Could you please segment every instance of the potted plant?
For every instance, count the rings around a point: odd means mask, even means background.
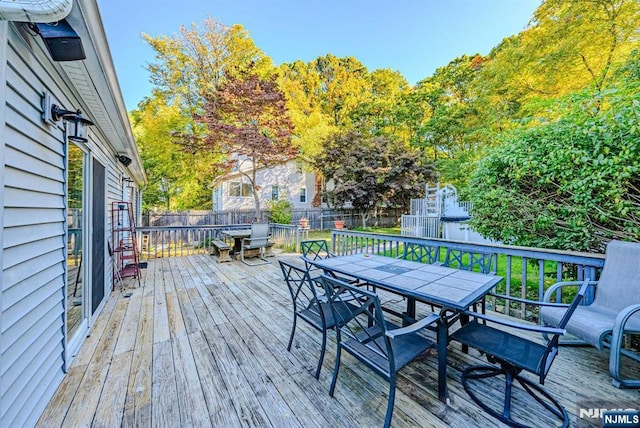
[[[337,229],[343,229],[345,225],[345,221],[340,217],[337,217],[334,221],[334,228]]]

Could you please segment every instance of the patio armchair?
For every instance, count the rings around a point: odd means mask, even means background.
[[[486,355],[488,361],[500,365],[474,365],[463,370],[461,380],[464,388],[473,401],[488,413],[507,425],[520,427],[525,426],[512,418],[511,404],[513,381],[517,380],[523,389],[527,393],[559,419],[565,428],[569,423],[568,414],[559,402],[537,384],[520,374],[523,370],[537,375],[539,384],[544,386],[544,381],[557,354],[559,337],[565,333],[565,327],[587,291],[589,280],[583,282],[582,286],[571,304],[547,303],[527,301],[528,304],[540,305],[561,308],[563,315],[557,327],[547,327],[513,322],[503,318],[497,318],[474,312],[465,313],[474,318],[452,334],[450,339],[476,349]],[[504,396],[502,410],[496,410],[483,401],[474,393],[469,381],[488,378],[501,375],[505,376]],[[538,332],[552,335],[546,346],[509,332],[494,327],[489,324],[500,324],[518,330]]]
[[[266,260],[265,255],[266,248],[269,244],[269,223],[251,223],[251,234],[249,238],[243,238],[241,242],[240,256],[242,262],[249,265],[264,264],[270,263],[270,261]],[[256,251],[258,256],[263,262],[261,263],[254,263],[250,264],[245,261],[245,253],[248,251]]]
[[[382,308],[377,294],[327,275],[323,275],[321,278],[335,322],[334,326],[337,336],[337,351],[332,381],[330,388],[330,396],[334,395],[341,359],[342,350],[347,352],[389,382],[389,393],[384,426],[389,427],[393,414],[397,376],[399,370],[425,353],[435,343],[418,334],[423,329],[439,320],[439,316],[435,314],[402,328],[397,327],[384,319]]]
[[[599,280],[589,283],[595,290],[595,296],[591,304],[578,306],[575,314],[566,326],[567,332],[578,339],[561,343],[571,345],[590,345],[602,350],[609,347],[609,371],[613,379],[612,384],[619,388],[640,388],[640,379],[623,379],[621,373],[621,354],[640,363],[640,355],[622,347],[624,334],[640,334],[640,243],[625,242],[613,240],[607,245],[605,263]],[[541,324],[546,325],[556,325],[561,316],[557,309],[544,307],[541,311]],[[552,301],[561,288],[575,286],[577,282],[560,282],[549,288],[544,295],[544,301]]]
[[[293,313],[293,322],[287,349],[290,353],[297,325],[297,320],[300,319],[306,322],[312,327],[322,333],[322,341],[320,354],[315,373],[316,380],[320,374],[325,353],[327,337],[327,330],[333,329],[335,325],[335,319],[327,302],[322,284],[311,278],[308,270],[283,261],[279,261],[283,275],[291,296]]]

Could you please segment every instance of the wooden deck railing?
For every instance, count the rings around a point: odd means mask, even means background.
[[[537,321],[537,312],[523,304],[514,302],[506,302],[508,297],[526,298],[539,301],[543,298],[545,289],[553,283],[563,281],[582,280],[586,278],[597,279],[604,264],[604,254],[585,253],[494,244],[484,244],[429,238],[414,238],[396,235],[377,234],[351,231],[341,231],[333,230],[332,235],[332,251],[338,255],[361,253],[379,254],[399,258],[412,258],[411,254],[419,254],[421,247],[425,252],[429,249],[437,248],[437,262],[443,263],[447,249],[458,250],[465,252],[480,252],[492,254],[492,273],[502,276],[504,280],[498,285],[497,292],[507,297],[507,299],[492,299],[489,303],[493,309],[506,314],[509,307],[508,315],[530,320]],[[558,300],[572,297],[558,295]]]
[[[180,226],[152,227],[140,227],[136,228],[141,261],[163,257],[185,256],[195,254],[208,254],[212,252],[212,241],[224,238],[221,232],[225,230],[244,229],[251,228],[250,224],[235,224],[231,225]],[[301,239],[301,231],[297,226],[271,223],[270,228],[270,239],[274,242],[276,247],[283,248],[289,251],[296,251],[299,247],[299,243]]]

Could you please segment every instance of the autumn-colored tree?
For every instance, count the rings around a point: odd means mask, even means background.
[[[206,126],[207,132],[204,138],[195,140],[190,147],[199,150],[219,149],[230,160],[222,164],[228,171],[235,166],[250,182],[255,204],[256,215],[260,214],[260,204],[256,174],[258,169],[272,166],[294,158],[299,151],[291,144],[293,124],[286,108],[286,101],[274,78],[264,80],[250,70],[229,75],[213,94],[205,96],[204,114],[196,116],[196,120]],[[249,168],[244,167],[245,162],[249,164]]]

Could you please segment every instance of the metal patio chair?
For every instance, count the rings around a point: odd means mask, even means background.
[[[590,345],[602,350],[609,347],[609,371],[613,379],[612,384],[619,388],[640,388],[640,379],[623,379],[621,373],[621,354],[640,364],[640,355],[622,347],[624,334],[640,334],[640,243],[625,242],[613,240],[607,246],[605,263],[599,280],[591,283],[595,290],[595,297],[591,304],[579,306],[566,327],[568,333],[578,339],[564,342],[560,344]],[[555,326],[563,315],[556,308],[544,307],[541,311],[541,323]],[[554,285],[545,292],[544,301],[554,300],[557,290],[569,286],[575,286],[577,282],[562,282]]]
[[[399,370],[422,355],[425,351],[435,344],[417,333],[421,330],[438,321],[439,316],[435,314],[405,327],[399,328],[385,320],[378,296],[372,292],[324,274],[321,278],[325,288],[325,293],[329,300],[329,306],[336,321],[335,326],[337,337],[337,352],[330,390],[330,396],[334,395],[340,364],[342,350],[346,351],[379,375],[389,382],[389,396],[384,426],[389,427],[393,414],[397,376]]]
[[[264,254],[269,243],[269,223],[251,223],[251,234],[249,238],[243,238],[241,242],[240,256],[242,262],[249,265],[266,264],[271,262],[266,259]],[[252,263],[250,264],[245,261],[245,252],[248,250],[257,250],[258,256],[262,261],[261,263]]]
[[[517,380],[525,391],[560,420],[563,427],[569,426],[569,415],[559,402],[537,384],[520,374],[523,370],[538,375],[538,383],[542,385],[557,354],[559,337],[565,333],[565,328],[576,308],[583,299],[589,284],[586,280],[570,305],[557,303],[527,302],[535,305],[561,307],[564,315],[556,327],[550,327],[512,322],[506,319],[492,317],[474,312],[467,312],[473,319],[452,334],[450,339],[476,349],[487,356],[488,361],[500,365],[477,365],[466,368],[462,374],[462,384],[472,400],[488,413],[502,422],[511,426],[520,427],[526,426],[512,419],[511,410],[511,402],[513,381]],[[492,408],[473,392],[468,380],[483,379],[501,375],[505,375],[505,387],[503,405],[501,412]],[[545,333],[552,335],[546,346],[528,339],[493,327],[478,320],[501,325],[521,330]]]
[[[330,251],[329,252],[327,241],[323,240],[307,240],[301,242],[302,259],[303,259],[308,270],[318,277],[323,273],[318,269],[310,262],[320,259],[325,259],[337,256]],[[349,283],[358,283],[358,279],[349,278],[344,276],[340,276],[332,273],[330,274]]]
[[[333,329],[335,325],[335,319],[328,305],[327,299],[324,295],[324,290],[322,285],[315,280],[311,279],[308,270],[283,261],[279,261],[284,277],[291,295],[293,311],[293,322],[287,349],[290,353],[296,329],[298,318],[308,323],[314,328],[322,333],[322,341],[321,350],[315,373],[316,380],[320,374],[325,353],[327,337],[327,330]]]

